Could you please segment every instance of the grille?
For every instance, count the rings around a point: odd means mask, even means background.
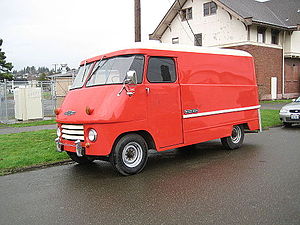
[[[300,109],[294,109],[289,111],[292,113],[300,113]]]
[[[62,138],[68,140],[77,140],[84,141],[84,130],[83,125],[77,125],[79,124],[74,125],[68,124],[64,124],[61,126],[62,130]]]
[[[300,122],[300,119],[297,120],[297,119],[286,118],[286,121],[291,122]]]

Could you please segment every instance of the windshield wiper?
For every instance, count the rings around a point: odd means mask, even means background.
[[[97,66],[95,68],[94,67],[92,72],[90,76],[91,78],[93,74],[97,71],[100,66],[100,64],[102,61],[104,57],[103,55],[99,62]],[[107,61],[105,61],[102,65],[101,67],[105,65]]]

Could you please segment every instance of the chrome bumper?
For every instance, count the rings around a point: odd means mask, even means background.
[[[76,149],[76,153],[78,157],[81,157],[85,155],[85,149],[82,147],[81,142],[80,140],[76,140],[74,143],[74,145],[70,144],[65,144],[60,142],[59,139],[60,138],[56,138],[55,140],[56,144],[56,149],[58,152],[62,152],[64,151],[63,146],[68,146],[75,147]]]

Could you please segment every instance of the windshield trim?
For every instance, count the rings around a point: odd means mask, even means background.
[[[136,84],[142,84],[144,80],[144,74],[145,64],[146,58],[144,54],[120,54],[122,55],[118,55],[109,57],[106,58],[106,57],[94,62],[94,67],[97,63],[102,61],[103,60],[107,60],[118,57],[123,56],[143,56],[143,65],[141,70],[142,72],[142,77],[141,81]],[[102,84],[98,84],[88,85],[88,83],[92,76],[91,73],[90,73],[86,80],[84,85],[86,88],[98,86],[113,85],[118,85],[123,84],[123,82],[117,83]],[[93,67],[91,70],[91,71],[95,72]]]

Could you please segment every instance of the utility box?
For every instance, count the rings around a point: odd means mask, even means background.
[[[28,88],[18,88],[14,90],[15,110],[15,117],[17,120],[21,120],[23,121],[31,119],[42,119],[43,117],[42,102],[42,93],[41,88],[34,88],[30,87]]]

